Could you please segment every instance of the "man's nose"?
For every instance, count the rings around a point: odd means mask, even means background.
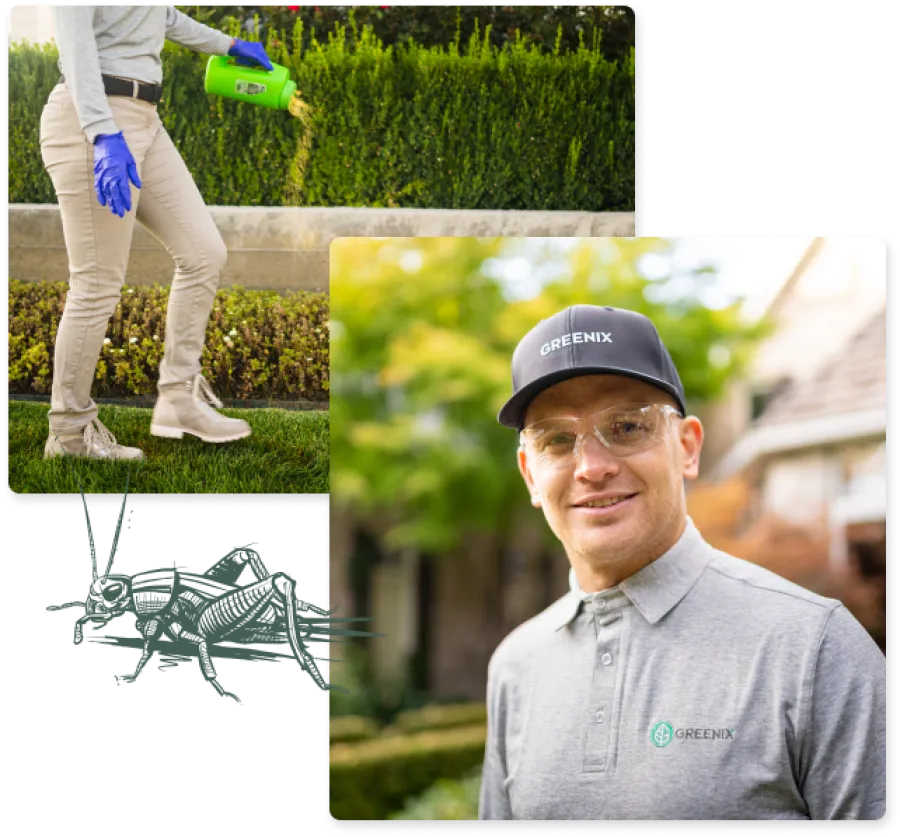
[[[617,473],[620,469],[619,461],[594,434],[586,434],[581,439],[575,453],[576,459],[575,478],[591,481],[600,481],[608,475]]]

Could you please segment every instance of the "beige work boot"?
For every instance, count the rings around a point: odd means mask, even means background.
[[[213,393],[208,383],[200,373],[191,380],[161,388],[153,412],[150,433],[155,436],[179,439],[186,433],[193,435],[206,442],[219,443],[234,441],[250,435],[251,429],[247,422],[220,415],[214,408],[222,408],[223,404]]]
[[[94,419],[80,431],[73,433],[51,433],[45,445],[44,459],[49,459],[57,456],[70,455],[94,459],[142,460],[145,454],[139,449],[118,444],[115,438],[110,432],[98,419]]]

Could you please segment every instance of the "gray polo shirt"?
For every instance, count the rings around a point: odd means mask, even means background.
[[[62,6],[53,8],[57,44],[59,49],[59,68],[71,93],[81,126],[90,142],[99,134],[114,134],[119,130],[107,101],[100,73],[158,84],[162,82],[161,52],[166,39],[200,52],[224,55],[230,47],[231,37],[197,22],[170,6]]]
[[[839,601],[821,597],[757,566],[711,548],[688,519],[686,531],[671,550],[617,586],[589,596],[574,590],[510,634],[498,647],[488,669],[488,733],[479,814],[482,819],[870,819],[883,817],[885,805],[885,658],[873,640]]]

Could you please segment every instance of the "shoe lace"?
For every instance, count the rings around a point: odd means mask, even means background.
[[[195,399],[200,398],[208,404],[215,408],[222,408],[224,405],[213,392],[209,384],[201,374],[197,374],[193,381],[192,394]]]
[[[113,435],[98,419],[94,419],[85,427],[83,439],[85,448],[89,450],[96,444],[101,447],[110,450],[114,450],[119,447],[118,443]]]

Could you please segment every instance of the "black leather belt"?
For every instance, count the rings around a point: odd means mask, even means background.
[[[122,96],[139,99],[156,105],[162,99],[162,85],[147,83],[131,79],[126,79],[102,74],[105,91],[107,95]],[[65,78],[61,75],[59,83],[65,83]]]

